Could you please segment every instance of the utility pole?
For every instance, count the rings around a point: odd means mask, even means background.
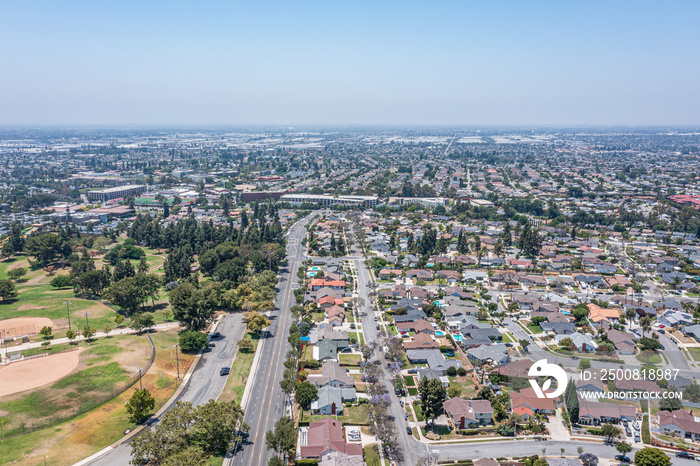
[[[175,350],[177,369],[177,380],[180,380],[179,365],[178,347],[178,343],[174,344]]]
[[[140,390],[143,390],[142,385],[142,370],[143,369],[139,368],[139,378]]]
[[[91,336],[90,332],[89,321],[88,317],[89,313],[87,312],[85,312],[86,321],[87,329],[87,336],[88,342],[91,342]]]
[[[69,308],[70,304],[73,304],[69,301],[68,301],[64,303],[66,305],[67,309],[67,313],[69,328],[69,330],[72,330],[70,318],[70,310]]]

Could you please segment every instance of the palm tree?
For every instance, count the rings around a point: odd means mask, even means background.
[[[651,331],[651,319],[649,316],[645,316],[638,320],[642,330],[643,337],[650,329]]]

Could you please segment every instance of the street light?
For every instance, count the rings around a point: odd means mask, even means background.
[[[67,309],[67,313],[69,328],[69,330],[72,330],[71,326],[70,315],[70,311],[69,306],[73,303],[69,301],[68,301],[64,303],[66,305]]]
[[[175,350],[177,369],[177,380],[180,380],[179,373],[179,364],[178,347],[178,343],[174,344]]]
[[[88,342],[91,342],[91,337],[89,324],[89,320],[88,318],[89,312],[85,312],[86,321],[87,329],[87,336]]]

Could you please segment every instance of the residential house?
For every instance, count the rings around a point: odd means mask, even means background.
[[[467,353],[468,358],[472,360],[477,361],[482,364],[491,363],[503,364],[507,363],[509,359],[508,352],[508,348],[503,344],[485,344],[478,347],[469,349]]]
[[[554,400],[551,398],[539,398],[531,387],[520,390],[520,392],[510,392],[509,395],[511,399],[511,407],[515,410],[516,408],[524,406],[530,409],[535,413],[553,414],[555,410]]]
[[[327,385],[338,388],[352,388],[356,385],[353,377],[347,373],[346,369],[342,368],[336,360],[327,360],[322,363],[322,374],[312,374],[308,376],[307,380],[320,388]]]
[[[493,409],[489,400],[466,400],[458,397],[454,397],[443,402],[443,407],[447,415],[454,424],[455,428],[462,429],[466,429],[472,426],[492,424]]]
[[[318,390],[317,399],[312,402],[311,409],[313,414],[334,415],[343,415],[343,402],[348,401],[356,401],[357,397],[355,388],[339,388],[329,385],[325,385]]]
[[[405,350],[414,349],[439,349],[440,345],[438,341],[434,340],[429,334],[425,333],[416,333],[410,341],[405,341],[404,339],[403,345]]]
[[[633,406],[627,406],[586,400],[582,396],[579,400],[579,423],[586,425],[599,425],[605,423],[619,423],[623,421],[633,421],[636,417],[636,408]]]
[[[435,330],[431,324],[425,320],[418,320],[414,322],[402,322],[396,323],[396,327],[399,333],[406,333],[411,332],[420,333],[424,333],[432,335],[435,335]]]
[[[626,355],[631,355],[635,353],[636,344],[635,343],[636,337],[633,333],[623,332],[614,329],[610,329],[606,333],[608,340],[612,342],[615,346],[616,350],[621,354]]]
[[[338,347],[336,342],[328,339],[319,340],[313,348],[312,355],[315,360],[322,361],[330,360],[337,361],[338,351]]]
[[[306,436],[300,436],[300,454],[301,458],[308,459],[319,458],[323,455],[333,452],[339,452],[347,455],[363,457],[362,445],[358,443],[346,443],[344,440],[342,422],[330,417],[321,421],[313,422],[309,424],[308,430]]]
[[[700,423],[691,412],[681,409],[673,411],[660,411],[658,414],[659,431],[664,434],[682,438],[683,439],[691,439],[695,441],[700,441]]]
[[[559,344],[562,340],[566,338],[570,338],[575,346],[577,351],[582,353],[589,352],[594,352],[598,348],[598,344],[594,340],[594,338],[590,335],[575,332],[571,334],[557,334],[555,338]]]

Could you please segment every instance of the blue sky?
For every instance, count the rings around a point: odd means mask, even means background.
[[[348,1],[259,2],[213,1],[53,1],[4,0],[0,8],[0,124],[231,124],[472,125],[549,124],[700,125],[700,2],[696,1],[455,1],[436,2]]]

